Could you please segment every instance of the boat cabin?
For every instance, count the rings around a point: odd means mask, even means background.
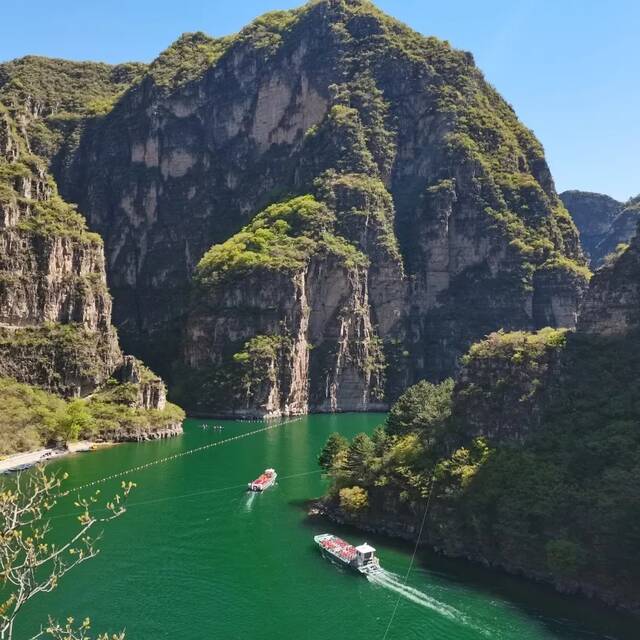
[[[376,549],[369,545],[365,541],[365,543],[356,547],[356,565],[359,567],[366,566],[374,561]]]

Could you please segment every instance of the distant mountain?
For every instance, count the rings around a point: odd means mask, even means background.
[[[594,268],[601,266],[607,256],[615,251],[619,244],[627,244],[635,234],[637,225],[640,220],[640,196],[631,199],[625,203],[619,202],[608,196],[601,194],[574,190],[561,193],[560,197],[579,230],[581,243]]]

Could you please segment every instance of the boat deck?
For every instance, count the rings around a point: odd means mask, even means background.
[[[355,547],[347,542],[334,536],[327,537],[319,541],[319,545],[328,552],[337,557],[345,563],[350,563],[355,559],[357,552]]]

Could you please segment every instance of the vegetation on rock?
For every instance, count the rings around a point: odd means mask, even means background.
[[[137,387],[132,384],[122,385],[111,379],[102,390],[88,398],[67,400],[31,385],[20,383],[11,378],[1,377],[0,382],[0,456],[37,449],[47,446],[62,446],[77,439],[98,441],[134,439],[178,425],[184,418],[184,412],[177,406],[168,403],[164,410],[149,410],[136,406]]]
[[[366,264],[366,258],[344,238],[332,232],[337,218],[325,205],[309,194],[271,205],[258,215],[241,231],[222,244],[213,246],[200,260],[196,273],[197,282],[204,285],[218,284],[226,278],[236,277],[255,269],[264,269],[270,271],[295,271],[301,268],[313,253],[323,250],[343,257],[347,265]]]
[[[0,65],[0,207],[3,217],[0,230],[3,254],[0,258],[0,289],[3,305],[0,333],[0,409],[3,434],[1,455],[48,445],[58,445],[74,439],[133,439],[178,426],[185,414],[174,405],[164,406],[164,384],[141,365],[136,368],[141,377],[135,383],[111,381],[107,389],[99,390],[117,368],[122,357],[111,321],[111,302],[106,286],[102,240],[99,235],[88,231],[83,215],[59,196],[55,180],[48,173],[48,167],[71,125],[109,110],[123,90],[140,75],[145,65],[103,65],[28,57]],[[80,395],[90,398],[63,400]]]
[[[300,268],[313,250],[322,234],[328,230],[335,218],[324,205],[316,200],[313,196],[307,195],[272,205],[259,214],[240,232],[220,245],[214,245],[200,260],[196,277],[201,284],[214,284],[225,278],[258,268],[277,271],[282,270],[296,270]]]
[[[0,374],[17,378],[49,389],[63,395],[72,395],[79,385],[84,390],[100,383],[108,377],[110,368],[114,366],[115,354],[111,352],[112,346],[111,338],[101,332],[88,330],[80,324],[44,323],[39,326],[20,328],[0,328]]]
[[[217,284],[232,297],[242,277],[260,272],[271,282],[297,273],[311,256],[344,258],[344,264],[366,267],[372,318],[386,315],[384,285],[402,292],[412,290],[417,309],[408,298],[397,300],[398,321],[380,323],[383,343],[406,339],[400,350],[409,352],[398,379],[443,379],[455,373],[458,359],[472,342],[497,329],[534,329],[549,324],[570,324],[587,275],[574,224],[556,194],[540,143],[478,71],[471,55],[435,38],[424,37],[363,1],[327,0],[307,4],[296,10],[267,13],[234,36],[213,39],[201,33],[183,35],[136,78],[111,111],[64,136],[66,146],[52,163],[63,193],[77,203],[104,237],[117,293],[115,306],[123,340],[148,354],[158,354],[153,367],[164,373],[177,370],[190,346],[181,347],[175,338],[191,320],[180,311],[191,302],[194,269],[198,284]],[[281,207],[310,195],[336,217],[322,233],[286,228],[285,219],[265,220],[266,207]],[[144,234],[147,243],[140,248],[124,239]],[[557,319],[549,309],[553,302],[566,313]],[[544,311],[531,317],[532,296]],[[129,276],[131,264],[138,264],[135,286]],[[552,270],[553,278],[535,278],[536,272]],[[219,348],[210,361],[226,357]]]

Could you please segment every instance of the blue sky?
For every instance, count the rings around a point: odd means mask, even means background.
[[[524,123],[533,129],[544,145],[558,190],[574,188],[603,192],[623,200],[640,192],[640,1],[631,0],[378,0],[378,6],[426,35],[435,35],[473,53],[486,77],[514,107]],[[31,0],[27,3],[5,0],[0,27],[0,61],[29,54],[117,62],[130,60],[149,61],[183,32],[201,30],[214,36],[235,32],[254,17],[269,10],[299,6],[302,0],[239,0],[232,2],[206,0]]]

